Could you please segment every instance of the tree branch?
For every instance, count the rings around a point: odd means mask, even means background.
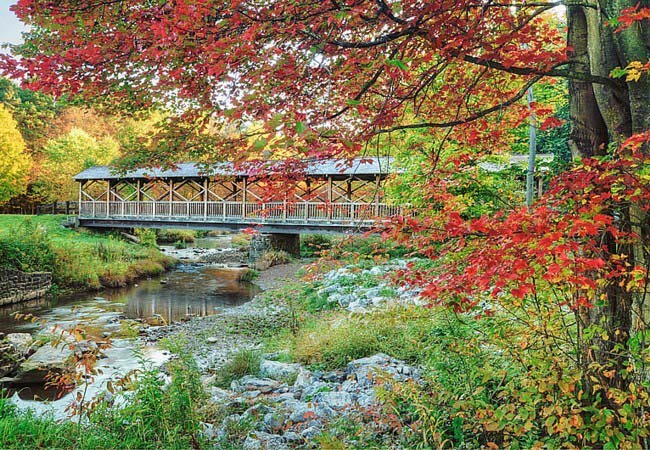
[[[482,110],[462,119],[459,119],[446,122],[425,122],[413,124],[401,125],[386,129],[376,130],[374,134],[383,134],[395,131],[410,129],[433,128],[445,128],[452,127],[468,123],[479,119],[504,108],[512,105],[518,101],[526,95],[527,90],[534,84],[544,77],[543,75],[538,75],[527,82],[514,96],[503,102],[489,108]]]

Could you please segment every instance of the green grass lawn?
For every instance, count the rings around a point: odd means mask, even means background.
[[[52,271],[57,286],[68,289],[98,289],[102,287],[117,287],[126,285],[139,277],[159,274],[174,263],[173,259],[162,254],[157,249],[140,245],[121,239],[119,235],[94,232],[86,229],[68,229],[61,226],[66,217],[61,215],[22,216],[20,215],[0,215],[0,264],[28,271]]]

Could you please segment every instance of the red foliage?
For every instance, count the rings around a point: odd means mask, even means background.
[[[650,157],[638,154],[614,160],[584,159],[580,165],[558,177],[544,197],[529,210],[522,207],[507,214],[464,220],[458,212],[444,207],[427,223],[409,219],[397,219],[385,235],[392,237],[433,259],[445,258],[444,270],[418,271],[412,267],[397,275],[404,281],[424,286],[423,294],[434,303],[447,304],[460,312],[476,307],[489,296],[496,298],[505,292],[520,300],[550,288],[558,288],[567,297],[560,303],[572,309],[594,306],[603,287],[613,283],[633,289],[647,282],[645,269],[635,265],[630,255],[615,253],[606,243],[608,238],[613,240],[614,248],[640,239],[622,217],[622,210],[633,202],[646,212],[650,211],[650,181],[639,174],[639,169],[650,164]],[[632,137],[624,147],[635,148],[648,141],[649,135],[645,134]],[[443,205],[454,197],[447,192],[438,192],[434,201]]]

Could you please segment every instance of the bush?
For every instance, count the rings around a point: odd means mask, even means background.
[[[157,241],[156,234],[155,230],[144,228],[137,228],[133,231],[140,241],[140,244],[147,247],[157,247]]]
[[[185,241],[179,240],[174,243],[174,248],[179,249],[185,249],[187,248],[187,244]]]
[[[301,256],[306,257],[310,257],[319,256],[322,251],[330,249],[332,244],[332,237],[325,235],[302,235],[300,242],[300,252]]]
[[[159,229],[155,231],[158,242],[175,243],[177,242],[190,243],[194,242],[197,236],[197,232],[195,230],[183,229]]]
[[[249,234],[240,233],[231,237],[231,247],[244,250],[249,248],[251,243],[252,238]]]
[[[258,277],[259,277],[259,271],[254,269],[248,269],[244,271],[243,272],[240,277],[240,281],[250,282]]]
[[[218,387],[228,388],[232,381],[241,378],[246,375],[258,376],[260,372],[261,355],[259,353],[252,350],[241,350],[234,354],[228,362],[221,368],[216,377],[216,383]]]
[[[291,257],[288,253],[284,251],[268,250],[263,253],[255,262],[255,268],[258,270],[265,270],[273,266],[288,263],[292,261]]]
[[[8,234],[0,236],[0,265],[10,268],[24,271],[26,272],[53,271],[55,264],[55,256],[50,239],[45,228],[37,225],[29,219],[24,219],[20,224],[12,228]]]

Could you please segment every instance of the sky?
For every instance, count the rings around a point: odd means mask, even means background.
[[[16,44],[21,42],[21,37],[20,33],[25,30],[25,26],[19,22],[15,15],[8,9],[11,5],[15,4],[15,0],[0,0],[0,44],[9,43]]]

